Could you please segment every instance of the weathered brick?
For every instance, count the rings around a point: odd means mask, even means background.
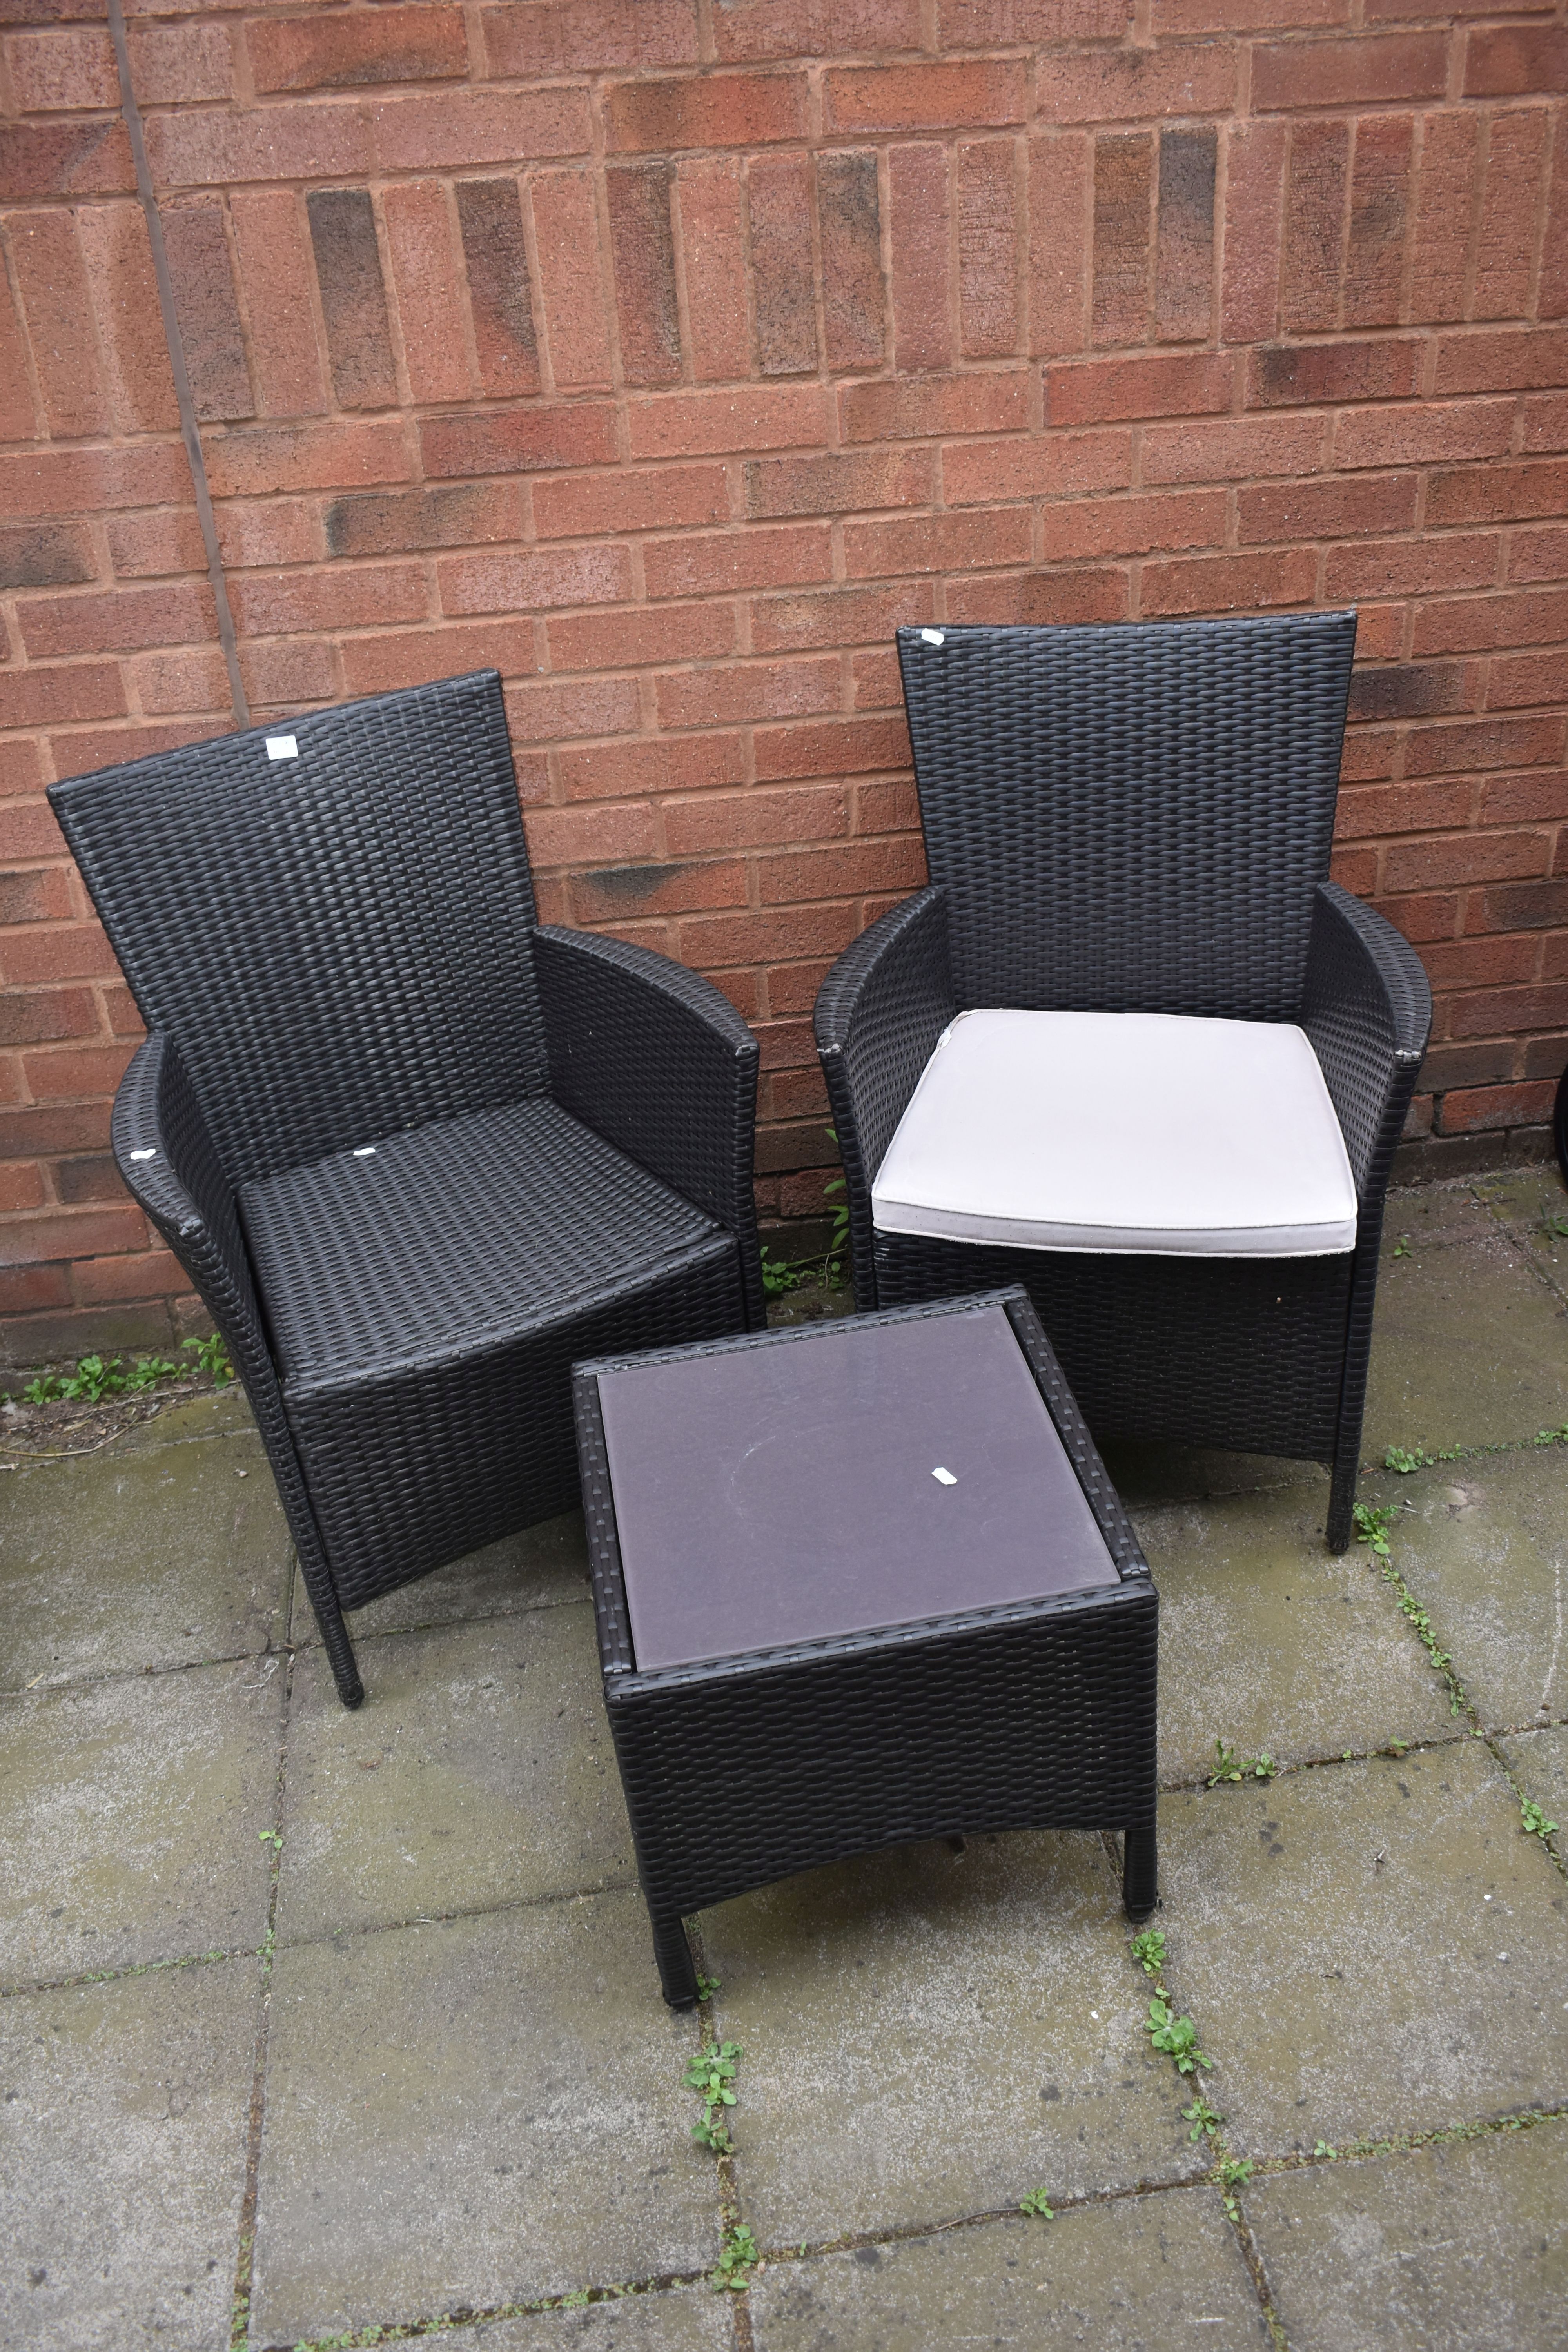
[[[0,1240],[0,1264],[26,1264],[55,1259],[99,1256],[139,1249],[146,1241],[147,1227],[140,1211],[128,1201],[122,1207],[76,1210],[58,1210],[19,1219]]]
[[[1479,122],[1477,115],[1441,110],[1422,117],[1419,178],[1412,247],[1410,317],[1415,321],[1460,319],[1464,314],[1475,179],[1479,165]]]
[[[974,504],[993,499],[1066,496],[1080,491],[1124,488],[1131,477],[1131,436],[1127,430],[1112,428],[1098,431],[999,437],[986,442],[947,446],[942,454],[945,501],[952,505]]]
[[[666,728],[743,724],[834,709],[839,698],[837,660],[814,658],[782,662],[749,662],[707,672],[676,673],[658,681],[658,724]]]
[[[610,152],[668,152],[674,150],[756,146],[803,138],[806,132],[805,79],[798,71],[765,74],[734,73],[664,77],[609,85],[603,100],[607,142]]]
[[[1550,143],[1550,125],[1543,109],[1532,109],[1495,115],[1490,124],[1481,210],[1477,231],[1472,316],[1482,319],[1521,316],[1529,310],[1538,238],[1538,218]]]
[[[43,1206],[45,1195],[41,1172],[34,1164],[15,1163],[0,1164],[0,1213],[11,1213]],[[38,1303],[29,1294],[31,1277],[43,1286],[61,1273],[54,1266],[15,1270],[0,1290],[0,1301],[9,1312],[16,1305]],[[68,1287],[61,1279],[62,1291]]]
[[[550,621],[547,631],[552,668],[558,670],[597,669],[717,659],[735,651],[736,627],[733,607],[712,601],[636,606],[607,614]]]
[[[1459,650],[1505,650],[1512,646],[1559,641],[1568,636],[1568,588],[1549,587],[1423,603],[1416,612],[1414,649],[1417,654]]]
[[[611,382],[611,358],[606,313],[606,288],[592,182],[585,171],[565,170],[536,173],[529,185],[539,266],[540,294],[553,383],[557,391],[606,387]]]
[[[814,384],[662,394],[629,404],[627,420],[630,453],[635,459],[805,445],[827,438],[827,402],[823,387]]]
[[[142,712],[154,717],[180,713],[226,713],[231,700],[223,656],[216,646],[148,653],[132,659],[128,666],[137,704]]]
[[[19,112],[115,109],[121,102],[112,46],[108,33],[95,26],[17,34],[5,40],[5,57],[15,104]]]
[[[1406,772],[1413,775],[1561,764],[1563,749],[1563,725],[1561,718],[1505,719],[1486,718],[1412,730],[1405,748]]]
[[[520,79],[578,71],[599,72],[618,67],[646,68],[696,63],[699,54],[695,0],[641,0],[630,9],[620,0],[511,0],[511,4],[484,8],[481,18],[489,73]]]
[[[1522,404],[1522,418],[1520,436],[1521,448],[1527,452],[1568,450],[1568,393],[1554,393],[1526,398]]]
[[[110,423],[93,327],[93,310],[76,223],[69,211],[37,211],[9,218],[5,223],[37,374],[51,434],[67,436],[102,432]]]
[[[521,199],[517,179],[510,176],[458,182],[456,193],[480,391],[497,396],[538,393],[540,377]]]
[[[377,693],[454,675],[468,669],[493,667],[513,676],[534,669],[534,633],[531,620],[469,623],[448,621],[436,628],[415,627],[345,638],[342,648],[344,688],[349,694]]]
[[[1279,416],[1237,418],[1149,426],[1142,436],[1142,478],[1150,484],[1229,479],[1310,472],[1321,462],[1326,426],[1319,419]]]
[[[23,641],[30,661],[216,638],[211,590],[205,582],[189,581],[174,585],[142,588],[118,587],[106,593],[27,599],[17,608]]]
[[[1480,788],[1479,823],[1487,824],[1557,821],[1568,816],[1568,772],[1535,771],[1518,775],[1487,779]]]
[[[366,188],[312,190],[307,197],[307,211],[325,323],[333,384],[339,405],[351,408],[385,406],[396,398],[395,373],[372,200]]]
[[[1551,1118],[1553,1088],[1548,1081],[1534,1084],[1459,1090],[1444,1095],[1440,1109],[1439,1130],[1446,1135],[1457,1135],[1528,1124],[1542,1124]]]
[[[830,132],[895,131],[946,126],[972,130],[1024,121],[1028,105],[1026,67],[1022,59],[999,59],[971,63],[930,62],[830,68],[824,78],[825,125]]]
[[[1263,407],[1410,397],[1418,392],[1424,349],[1421,340],[1366,337],[1334,342],[1263,345],[1247,353],[1247,406]]]
[[[1486,891],[1471,901],[1470,927],[1506,931],[1568,927],[1568,878],[1504,885]]]
[[[773,847],[776,844],[842,836],[848,832],[848,794],[846,786],[837,782],[776,791],[753,787],[742,792],[707,792],[690,799],[667,802],[663,811],[666,836],[671,855],[686,855],[709,850]]]
[[[1469,938],[1427,945],[1422,958],[1434,989],[1446,994],[1460,987],[1500,986],[1527,982],[1534,978],[1538,943],[1528,938]],[[1446,1075],[1445,1083],[1451,1086],[1458,1083],[1452,1075]],[[1517,1055],[1516,1045],[1509,1049]]]
[[[716,521],[729,513],[728,478],[723,466],[710,464],[560,476],[538,482],[533,490],[534,529],[542,539],[616,530],[638,530]]]
[[[629,551],[622,544],[602,543],[579,549],[535,550],[515,552],[456,555],[437,562],[437,577],[442,609],[448,614],[501,613],[621,601],[631,592]]]
[[[876,892],[904,892],[921,887],[927,878],[923,845],[917,837],[879,841],[855,841],[764,855],[756,859],[759,895],[763,907]],[[813,1107],[823,1097],[820,1070],[815,1067],[801,1074],[805,1082],[797,1097],[802,1108]]]
[[[1434,389],[1438,394],[1560,386],[1568,377],[1568,328],[1520,328],[1445,335],[1437,339]]]
[[[101,1026],[94,996],[89,988],[81,987],[16,991],[0,997],[0,1045],[16,1046],[98,1034]]]
[[[1467,697],[1467,676],[1464,665],[1458,663],[1397,663],[1377,667],[1357,667],[1352,675],[1348,712],[1352,720],[1385,720],[1426,716],[1464,708]],[[1331,599],[1341,591],[1329,590]]]
[[[243,418],[256,413],[222,209],[216,202],[206,201],[165,206],[162,217],[183,350],[198,415],[205,418]]]
[[[1010,47],[1026,43],[1117,39],[1128,29],[1131,13],[1126,0],[938,0],[938,45],[942,48]]]
[[[1226,341],[1240,342],[1263,339],[1275,333],[1278,323],[1287,162],[1287,129],[1282,123],[1248,121],[1226,129],[1226,220],[1221,304],[1221,331]]]
[[[1489,709],[1507,709],[1568,701],[1568,651],[1544,655],[1501,657],[1493,663],[1487,697]]]
[[[1238,57],[1230,44],[1199,42],[1086,53],[1058,50],[1043,53],[1037,66],[1037,110],[1040,119],[1059,123],[1160,121],[1172,117],[1228,112],[1235,103]]]
[[[371,122],[358,102],[316,100],[295,105],[272,106],[250,111],[222,109],[171,110],[148,116],[145,125],[148,157],[155,184],[162,190],[303,178],[359,178],[369,174],[376,161]]]
[[[0,274],[0,440],[13,441],[31,438],[37,427],[23,336],[8,278]]]
[[[838,398],[843,436],[847,442],[900,440],[951,434],[981,434],[1023,430],[1028,425],[1028,377],[1024,368],[989,370],[970,369],[954,374],[868,381],[840,387]]]
[[[900,625],[927,623],[934,617],[933,592],[929,579],[888,585],[857,586],[754,598],[750,606],[752,647],[759,653],[834,647],[889,640]]]
[[[448,168],[471,172],[489,163],[515,169],[521,157],[534,162],[586,153],[592,143],[592,121],[586,91],[581,88],[557,87],[492,94],[475,89],[378,100],[364,110],[374,133],[376,160],[383,170],[429,172]],[[311,111],[320,116],[323,101],[317,100]]]
[[[237,624],[242,633],[252,635],[342,629],[426,619],[427,607],[424,567],[414,561],[274,572],[250,572],[231,580],[228,589]],[[495,560],[479,556],[480,563]]]
[[[634,738],[597,744],[567,745],[559,755],[562,791],[566,801],[597,800],[650,793],[660,797],[671,792],[701,790],[740,784],[745,774],[744,741],[739,733],[709,732],[675,738]]]
[[[714,13],[713,32],[716,52],[721,60],[731,61],[799,56],[814,58],[834,54],[919,47],[921,42],[921,0],[727,0]]]
[[[1496,580],[1501,541],[1492,534],[1459,533],[1447,536],[1381,541],[1370,537],[1331,551],[1326,563],[1324,593],[1332,601],[1367,596],[1435,595],[1441,592],[1489,584]],[[1424,614],[1451,610],[1447,604],[1422,606],[1416,614],[1416,654],[1448,648],[1422,641]]]
[[[1542,319],[1557,319],[1568,314],[1568,109],[1558,109],[1542,240],[1540,271],[1537,292],[1537,315]]]
[[[0,968],[6,986],[25,989],[56,982],[118,978],[118,963],[98,922],[66,922],[31,926],[0,943]]]
[[[1141,554],[1181,549],[1221,546],[1226,535],[1227,500],[1225,491],[1205,489],[1064,501],[1047,509],[1044,518],[1045,551],[1048,561]]]
[[[902,516],[881,521],[847,523],[844,528],[845,563],[849,578],[880,578],[901,572],[933,572],[1026,562],[1030,553],[1031,532],[1029,512],[1015,506],[963,512]]]
[[[135,180],[127,132],[119,118],[100,117],[57,122],[0,125],[0,203],[26,203],[37,196],[133,194]]]
[[[1297,125],[1292,132],[1286,207],[1279,318],[1286,333],[1307,333],[1332,329],[1338,322],[1341,285],[1341,258],[1350,163],[1351,124],[1330,120]]]
[[[1208,337],[1212,320],[1217,136],[1214,128],[1164,129],[1160,133],[1157,185],[1157,238],[1154,314],[1156,336],[1163,341],[1199,341]]]
[[[1476,30],[1468,35],[1466,52],[1464,89],[1466,97],[1531,96],[1568,89],[1568,33],[1559,25],[1513,25]]]
[[[616,456],[615,412],[612,404],[578,402],[476,411],[427,417],[420,425],[421,457],[426,475],[435,478],[466,478],[474,474],[516,472],[607,463]],[[398,479],[404,471],[401,465],[380,478]]]
[[[639,385],[677,380],[682,369],[670,200],[671,165],[662,163],[618,168],[605,175],[622,367],[627,383]]]
[[[1552,841],[1551,834],[1516,831],[1484,834],[1470,832],[1427,841],[1398,842],[1387,851],[1384,864],[1384,887],[1392,890],[1426,888],[1437,886],[1546,875],[1550,863]]]
[[[1262,553],[1197,555],[1144,563],[1141,577],[1141,608],[1146,613],[1223,613],[1311,603],[1315,586],[1315,560],[1310,549]]]
[[[1019,348],[1018,262],[1016,196],[1017,153],[1014,141],[1005,138],[961,142],[956,154],[958,274],[962,349],[967,357],[1008,356]]]
[[[827,581],[833,572],[830,532],[825,521],[774,525],[749,524],[721,532],[684,533],[674,538],[646,541],[642,554],[647,593],[651,597],[718,593]]]
[[[1527,988],[1499,988],[1456,999],[1450,1009],[1450,1034],[1457,1038],[1489,1035],[1528,1028],[1561,1030],[1568,1024],[1568,987],[1560,983]]]
[[[80,583],[95,577],[97,568],[83,530],[61,525],[26,524],[0,528],[0,590],[26,589]]]
[[[886,328],[877,155],[872,150],[824,153],[816,158],[817,205],[822,250],[824,332],[828,365],[837,368],[879,365],[884,356]]]
[[[1513,419],[1511,403],[1475,400],[1444,404],[1418,404],[1380,410],[1352,411],[1342,415],[1335,424],[1333,464],[1346,468],[1439,463],[1458,458],[1499,457],[1508,450]]]
[[[1126,571],[1115,566],[1083,566],[1009,575],[991,574],[952,581],[947,591],[948,617],[955,623],[997,625],[1054,625],[1119,622],[1128,617],[1130,584]]]
[[[171,364],[161,316],[145,218],[139,204],[120,203],[79,207],[76,215],[106,389],[113,417],[122,432],[173,430],[179,419]]]
[[[13,868],[0,875],[0,925],[9,926],[37,923],[53,923],[68,919],[73,910],[68,876],[62,867],[37,867],[29,869]]]
[[[1510,580],[1568,579],[1568,524],[1535,530],[1517,531],[1511,535],[1509,557]]]
[[[1309,29],[1349,24],[1350,0],[1153,0],[1152,26],[1158,37],[1232,32],[1242,33],[1268,30]]]
[[[1356,125],[1342,315],[1347,326],[1363,327],[1395,323],[1400,318],[1412,171],[1414,122],[1408,115],[1363,118]]]
[[[0,671],[0,727],[45,727],[110,717],[124,711],[125,706],[118,666],[103,660]],[[51,837],[50,853],[58,837]],[[12,854],[26,854],[13,848]]]
[[[418,0],[401,0],[369,11],[326,12],[252,20],[246,31],[254,87],[267,93],[449,79],[465,75],[468,64],[463,12],[455,5],[418,5]]]
[[[334,646],[321,635],[245,642],[238,647],[242,678],[253,717],[269,708],[293,712],[307,705],[340,699],[342,692]]]
[[[506,689],[506,707],[514,745],[628,731],[638,724],[640,705],[637,680],[618,678],[546,680],[525,684],[509,683]]]
[[[686,158],[679,166],[676,182],[681,255],[687,289],[692,372],[700,381],[746,376],[751,368],[741,173],[736,161],[721,158]]]
[[[1447,88],[1447,37],[1440,31],[1361,35],[1339,39],[1258,43],[1253,50],[1252,104],[1260,111],[1308,109],[1441,99]]]
[[[755,159],[748,170],[748,217],[758,368],[764,376],[795,373],[815,369],[817,358],[809,162],[804,154]]]
[[[230,213],[247,313],[253,329],[251,351],[260,412],[271,417],[316,414],[327,406],[325,379],[317,341],[311,291],[313,274],[307,226],[299,198],[291,192],[238,193],[230,197]]]
[[[1568,505],[1568,462],[1546,462],[1443,468],[1430,476],[1427,496],[1427,523],[1435,528],[1469,521],[1525,520],[1561,515]]]
[[[662,846],[658,820],[653,808],[646,803],[628,803],[608,807],[577,808],[538,808],[529,811],[526,827],[531,860],[538,866],[580,866],[594,861],[657,858]]]
[[[426,180],[393,185],[383,192],[382,209],[411,397],[416,403],[464,399],[472,392],[463,299],[461,249],[449,190],[439,181]]]
[[[1094,142],[1083,132],[1068,132],[1028,142],[1028,348],[1033,354],[1051,356],[1082,351],[1088,347],[1090,256],[1094,198]]]
[[[1094,361],[1049,366],[1046,372],[1046,415],[1049,425],[1066,425],[1198,414],[1228,409],[1231,394],[1233,364],[1228,355],[1204,353]]]
[[[952,358],[951,264],[947,150],[940,144],[924,142],[893,147],[888,156],[890,261],[889,282],[895,364],[901,372],[946,368]]]
[[[225,565],[241,569],[258,564],[275,565],[310,560],[320,551],[314,503],[305,498],[227,501],[216,516],[220,551]],[[205,560],[198,534],[190,539],[195,519],[190,515],[160,519],[181,523],[183,542],[193,551],[184,564],[151,564],[146,568],[200,570]],[[115,527],[110,528],[111,553],[116,548]],[[116,553],[116,569],[122,568]]]
[[[907,728],[901,712],[888,718],[806,719],[793,724],[759,728],[753,740],[756,776],[763,782],[813,777],[841,777],[909,767],[911,759]]]
[[[1093,339],[1099,344],[1143,342],[1148,338],[1154,141],[1149,133],[1100,137],[1095,143],[1092,305]]]
[[[134,89],[142,107],[188,103],[200,100],[226,99],[232,95],[234,77],[231,32],[226,24],[196,21],[175,26],[133,27],[129,34],[129,49]]]

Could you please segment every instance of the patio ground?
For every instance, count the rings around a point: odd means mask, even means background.
[[[7,1468],[0,1610],[1,2344],[193,2352],[426,2334],[449,2352],[1042,2347],[1541,2347],[1568,2345],[1568,1444],[1541,1442],[1568,1421],[1568,1245],[1543,1221],[1568,1209],[1555,1177],[1535,1171],[1392,1196],[1365,1449],[1459,1453],[1363,1482],[1368,1502],[1397,1505],[1388,1575],[1364,1544],[1335,1560],[1321,1546],[1326,1477],[1310,1465],[1141,1452],[1112,1460],[1162,1591],[1163,1913],[1168,1991],[1214,2063],[1202,2089],[1225,2123],[1212,2142],[1182,2116],[1194,2092],[1143,2030],[1152,1985],[1132,1957],[1108,1842],[1042,1832],[903,1850],[804,1878],[703,1916],[704,1968],[722,1987],[699,2019],[660,2002],[601,1702],[578,1524],[563,1520],[385,1599],[356,1621],[368,1704],[344,1715],[322,1664],[258,1442],[236,1396],[176,1405],[84,1458]],[[682,2068],[707,2032],[741,2043],[731,2161],[695,2147]],[[747,2293],[716,2292],[706,2278],[737,2221],[763,2252]],[[1280,1769],[1208,1790],[1217,1738]],[[1548,1841],[1521,1826],[1521,1795],[1566,1826]],[[1016,2210],[1043,2187],[1053,2221]]]

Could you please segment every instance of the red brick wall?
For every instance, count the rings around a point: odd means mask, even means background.
[[[1568,24],[1561,6],[1422,16],[1421,0],[433,0],[247,11],[130,4],[132,55],[251,708],[259,718],[493,661],[502,671],[545,914],[643,938],[714,975],[763,1038],[763,1210],[812,1211],[829,1160],[808,1012],[828,960],[922,873],[889,635],[900,620],[1100,620],[1356,600],[1363,612],[1339,869],[1420,943],[1440,1001],[1421,1118],[1447,1137],[1540,1122],[1568,1046]],[[0,1169],[15,1356],[164,1332],[178,1272],[147,1240],[106,1161],[107,1105],[136,1023],[39,793],[48,780],[233,722],[108,34],[91,0],[6,0],[4,40],[0,757]]]

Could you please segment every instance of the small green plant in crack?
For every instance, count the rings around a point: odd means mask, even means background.
[[[1314,2158],[1333,2160],[1338,2158],[1338,2149],[1320,2137],[1316,2142],[1312,2152]]]
[[[1183,2118],[1190,2125],[1189,2140],[1195,2144],[1204,2138],[1214,2139],[1226,2120],[1225,2116],[1211,2105],[1203,2092],[1197,2090],[1191,2105],[1182,2111]]]
[[[1218,2179],[1226,2212],[1234,2223],[1240,2221],[1240,2210],[1237,2193],[1252,2177],[1255,2168],[1252,2160],[1243,2158],[1230,2158],[1225,2159],[1218,2168]]]
[[[1399,1517],[1401,1506],[1395,1505],[1379,1506],[1357,1503],[1352,1515],[1358,1540],[1369,1545],[1377,1558],[1386,1559],[1392,1556],[1387,1536]]]
[[[1208,1777],[1206,1786],[1212,1789],[1223,1783],[1238,1783],[1247,1779],[1267,1780],[1278,1776],[1279,1768],[1265,1750],[1254,1759],[1238,1759],[1236,1748],[1217,1738],[1215,1743],[1216,1761],[1215,1769]]]
[[[711,2276],[711,2284],[717,2289],[744,2290],[749,2285],[751,2273],[759,2261],[759,2250],[751,2229],[742,2222],[731,2222],[725,2228],[716,2267]]]
[[[590,2294],[586,2288],[582,2288],[560,2298],[560,2308],[576,2308],[586,2307],[590,2302]]]
[[[688,2061],[683,2078],[684,2085],[698,2092],[703,2100],[702,2116],[692,2128],[690,2137],[720,2157],[731,2152],[731,2141],[721,2111],[736,2105],[736,2095],[731,2086],[743,2050],[734,2042],[709,2044]]]
[[[790,1265],[774,1258],[764,1247],[761,1253],[761,1265],[764,1295],[770,1298],[785,1297],[813,1278],[813,1269]]]
[[[1568,1443],[1568,1421],[1557,1427],[1542,1429],[1531,1442],[1537,1447],[1543,1447]]]
[[[1142,1931],[1131,1939],[1131,1953],[1147,1976],[1157,1979],[1161,1977],[1166,1958],[1166,1938],[1163,1931],[1158,1928],[1149,1928]]]
[[[195,1356],[197,1369],[208,1374],[216,1385],[222,1386],[235,1379],[235,1370],[227,1350],[226,1343],[219,1334],[214,1333],[204,1339],[188,1338],[182,1344],[183,1350]]]
[[[1021,2200],[1018,2210],[1024,2215],[1050,2221],[1055,2219],[1055,2212],[1048,2200],[1047,2191],[1041,2186],[1031,2191]]]
[[[1392,1252],[1393,1258],[1409,1257],[1412,1254],[1410,1246],[1410,1237],[1407,1232],[1400,1234]]]
[[[1433,1464],[1436,1457],[1420,1447],[1407,1448],[1397,1445],[1390,1445],[1385,1452],[1383,1467],[1402,1475],[1410,1475]]]
[[[1548,1241],[1568,1239],[1568,1215],[1553,1209],[1542,1197],[1542,1225]]]
[[[1521,1826],[1525,1833],[1544,1840],[1557,1831],[1558,1825],[1556,1822],[1547,1817],[1542,1808],[1532,1800],[1523,1799],[1521,1805]]]
[[[276,1853],[280,1853],[284,1842],[281,1834],[275,1830],[263,1830],[258,1832],[258,1841],[268,1847]]]
[[[697,1976],[697,1981],[699,1999],[703,2001],[709,2000],[721,1990],[721,1980],[699,1972]]]
[[[1150,2002],[1145,2026],[1153,2048],[1170,2056],[1181,2074],[1191,2077],[1199,2067],[1209,2071],[1214,2063],[1199,2047],[1196,2026],[1190,2016],[1177,2016],[1162,1990]]]

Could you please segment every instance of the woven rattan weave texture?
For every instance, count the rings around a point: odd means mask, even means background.
[[[577,1431],[605,1690],[666,1998],[679,2007],[697,1997],[682,1915],[799,1871],[897,1842],[1018,1827],[1118,1828],[1127,1833],[1125,1902],[1136,1916],[1155,1902],[1155,1721],[1158,1601],[1146,1563],[1026,1295],[1016,1287],[984,1298],[924,1306],[914,1314],[943,1316],[1003,1303],[1121,1578],[1115,1587],[653,1672],[638,1671],[631,1646],[616,1515],[596,1382],[625,1358],[582,1363],[574,1375]],[[848,1327],[828,1326],[719,1342],[714,1352],[757,1346],[831,1347]]]
[[[1349,1540],[1385,1184],[1430,1025],[1430,992],[1417,956],[1384,919],[1326,879],[1354,628],[1353,614],[1095,629],[900,631],[900,644],[931,885],[881,918],[838,961],[816,1000],[816,1038],[845,1166],[858,1305],[885,1307],[1011,1280],[1026,1285],[1095,1433],[1317,1458],[1333,1466],[1325,1532],[1335,1549]],[[942,1027],[960,1010],[994,1005],[1162,1012],[1299,1022],[1312,1042],[1345,1137],[1358,1193],[1358,1245],[1342,1258],[1230,1261],[992,1249],[872,1231],[870,1185]]]
[[[56,785],[50,796],[150,1030],[115,1105],[114,1149],[122,1177],[181,1261],[227,1341],[256,1410],[342,1695],[352,1705],[363,1695],[341,1612],[576,1498],[569,1367],[580,1353],[713,1337],[763,1321],[752,1182],[757,1058],[755,1039],[717,989],[647,951],[537,928],[499,677],[487,671],[292,721],[293,752],[273,759],[258,730]]]

